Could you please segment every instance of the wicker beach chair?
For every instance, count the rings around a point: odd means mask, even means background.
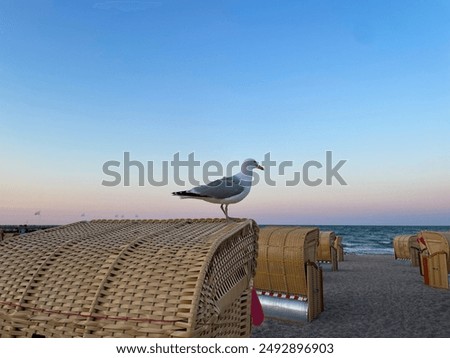
[[[344,249],[342,243],[342,237],[340,236],[336,236],[336,238],[334,241],[334,247],[337,253],[337,261],[344,261]]]
[[[319,230],[315,228],[271,226],[260,229],[258,245],[257,269],[253,285],[258,292],[265,313],[268,317],[310,321],[317,317],[323,310],[323,294],[322,271],[316,264],[316,253]]]
[[[317,253],[317,260],[320,262],[324,262],[331,263],[331,267],[332,271],[338,271],[338,262],[337,251],[335,246],[336,234],[332,231],[320,231],[319,242]]]
[[[417,236],[421,251],[421,258],[422,270],[424,278],[424,283],[432,287],[449,289],[448,276],[450,272],[450,232],[439,232],[423,231]]]
[[[30,337],[34,336],[57,337],[249,337],[251,332],[251,282],[255,272],[258,228],[253,220],[230,222],[225,220],[102,220],[78,223],[28,234],[0,245],[0,337]]]
[[[412,266],[419,266],[420,262],[419,256],[420,254],[420,250],[419,245],[417,241],[417,235],[400,235],[393,238],[394,253],[394,257],[397,261],[398,259],[403,260],[411,260]]]
[[[417,267],[421,266],[420,265],[420,247],[417,238],[417,236],[415,236],[415,240],[412,240],[410,243],[410,252],[411,262],[412,266]]]

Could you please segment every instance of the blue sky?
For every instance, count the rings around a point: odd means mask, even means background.
[[[446,1],[53,1],[14,1],[0,3],[0,223],[67,222],[79,220],[82,212],[88,217],[200,217],[221,215],[217,207],[207,203],[181,201],[170,196],[171,191],[181,189],[172,183],[167,187],[102,187],[102,164],[109,160],[121,160],[127,150],[135,160],[160,162],[179,152],[184,159],[193,151],[199,161],[217,160],[223,163],[253,157],[261,161],[268,151],[276,161],[292,160],[299,169],[306,160],[325,161],[325,152],[331,150],[336,160],[348,160],[342,170],[348,186],[293,187],[257,185],[246,200],[229,209],[232,215],[252,217],[261,223],[374,224],[450,224],[450,164],[448,135],[450,131],[450,3]],[[41,216],[32,215],[40,209]]]

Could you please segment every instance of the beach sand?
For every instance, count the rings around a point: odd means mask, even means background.
[[[345,255],[345,262],[339,262],[339,271],[332,272],[329,264],[322,264],[324,271],[324,303],[325,309],[318,318],[308,323],[297,323],[268,319],[260,327],[253,327],[252,337],[317,338],[330,337],[345,338],[364,337],[368,338],[379,337],[420,337],[424,338],[439,337],[450,338],[450,290],[436,289],[425,285],[417,267],[412,267],[410,261],[394,260],[392,255]]]

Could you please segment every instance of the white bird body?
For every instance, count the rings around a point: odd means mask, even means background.
[[[195,187],[189,190],[171,193],[174,195],[178,196],[183,199],[200,199],[212,203],[221,204],[221,209],[224,213],[227,219],[231,219],[228,215],[228,205],[237,203],[244,199],[250,192],[253,179],[253,168],[263,169],[254,159],[246,159],[241,166],[241,172],[230,177],[226,177],[214,181],[206,185]]]

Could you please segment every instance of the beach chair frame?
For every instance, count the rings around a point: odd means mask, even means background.
[[[317,261],[320,262],[331,263],[331,267],[332,271],[338,271],[338,255],[337,250],[335,244],[336,236],[333,231],[320,231],[317,253]]]
[[[448,277],[450,270],[450,232],[442,232],[422,231],[418,237],[418,241],[421,252],[421,271],[423,274],[425,284],[437,288],[449,289]]]
[[[344,261],[344,249],[342,243],[342,237],[340,236],[336,236],[336,238],[334,241],[334,247],[336,251],[337,255],[337,261]]]

